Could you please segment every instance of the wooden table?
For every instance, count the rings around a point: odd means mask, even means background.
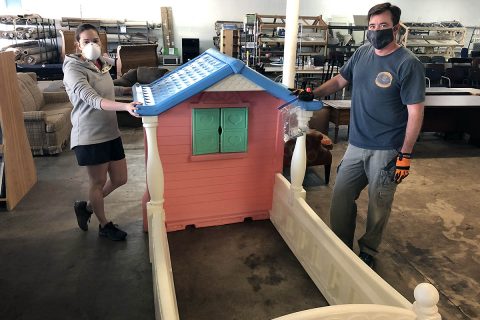
[[[470,135],[469,142],[480,147],[480,127],[477,120],[480,119],[480,90],[472,88],[427,88],[426,93],[424,117],[421,132],[467,133]],[[351,100],[324,100],[323,102],[326,108],[330,110],[329,121],[335,123],[335,130],[334,143],[337,143],[338,131],[339,125],[349,125]]]
[[[426,93],[424,119],[422,127],[422,132],[431,132],[458,133],[462,134],[466,132],[469,136],[469,143],[480,146],[480,127],[477,120],[480,119],[480,90],[473,88],[427,88]]]
[[[329,109],[330,112],[329,117],[329,121],[335,124],[334,143],[337,143],[338,133],[340,125],[349,125],[350,115],[351,100],[323,100],[324,106]],[[347,135],[348,138],[348,132]]]

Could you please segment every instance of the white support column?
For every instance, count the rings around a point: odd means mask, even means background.
[[[299,0],[287,0],[286,11],[285,38],[284,47],[283,74],[282,83],[289,88],[294,88],[294,84],[296,71],[296,61],[297,45],[298,27],[299,5]]]
[[[299,128],[303,131],[303,135],[297,138],[292,158],[290,170],[291,180],[291,186],[290,203],[293,203],[293,199],[296,198],[301,197],[305,200],[306,193],[302,186],[305,175],[306,167],[306,132],[308,129],[308,122],[313,115],[313,111],[306,111],[300,108],[297,112],[297,119]]]
[[[415,301],[413,304],[413,310],[417,316],[417,320],[441,320],[441,315],[439,314],[437,304],[439,300],[439,294],[435,287],[428,283],[421,283],[415,288],[414,293]]]

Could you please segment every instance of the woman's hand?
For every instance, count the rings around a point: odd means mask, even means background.
[[[137,101],[133,101],[135,102],[127,103],[125,105],[125,111],[129,112],[132,116],[136,117],[140,117],[136,111],[138,110],[138,109],[137,105],[141,105],[142,103]]]

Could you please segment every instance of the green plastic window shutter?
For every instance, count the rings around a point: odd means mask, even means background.
[[[248,108],[223,108],[221,111],[221,123],[222,131],[220,139],[220,148],[222,153],[233,152],[247,152],[248,126]]]
[[[204,154],[217,153],[220,151],[219,142],[220,109],[216,108],[210,109],[193,109],[193,155],[200,155]]]

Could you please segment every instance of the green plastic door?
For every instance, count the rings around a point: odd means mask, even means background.
[[[221,152],[247,152],[248,126],[248,112],[247,108],[223,108],[221,111],[221,125],[222,131],[220,144]]]
[[[213,109],[193,109],[193,155],[197,155],[213,153],[218,153],[220,150],[219,143],[220,109],[215,108]]]

